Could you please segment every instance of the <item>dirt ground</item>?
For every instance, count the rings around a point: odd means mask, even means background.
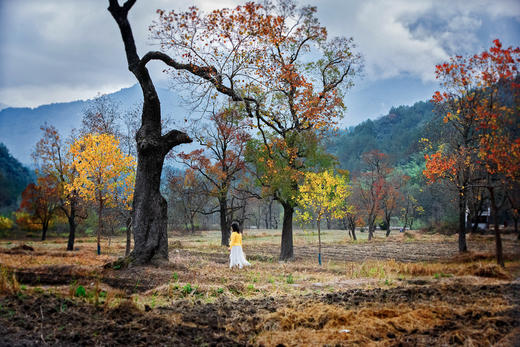
[[[502,269],[493,263],[493,238],[483,236],[469,239],[470,254],[458,256],[455,238],[422,235],[417,233],[369,242],[331,242],[326,236],[323,251],[324,264],[320,267],[316,262],[316,247],[312,243],[296,241],[294,262],[282,263],[277,262],[278,243],[259,237],[244,240],[244,248],[253,267],[238,271],[227,268],[227,250],[209,240],[216,235],[200,235],[196,237],[175,237],[170,240],[170,263],[159,267],[137,267],[126,269],[103,268],[104,264],[116,259],[124,248],[123,239],[113,243],[103,256],[94,256],[95,244],[88,239],[81,240],[75,252],[64,252],[64,240],[56,239],[44,243],[36,242],[5,241],[0,243],[0,261],[2,273],[0,288],[0,345],[19,346],[46,345],[166,345],[207,346],[262,345],[266,346],[329,345],[351,345],[406,346],[431,345],[520,346],[520,243],[511,235],[505,235],[506,268]]]

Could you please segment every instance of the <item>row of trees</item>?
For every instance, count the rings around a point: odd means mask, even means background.
[[[76,231],[79,222],[87,217],[88,211],[95,211],[98,217],[97,234],[98,255],[100,252],[100,238],[107,223],[114,229],[120,219],[126,220],[126,227],[128,235],[127,254],[130,246],[130,221],[135,175],[135,161],[131,153],[125,153],[124,142],[119,142],[122,137],[117,122],[120,115],[114,103],[104,97],[100,97],[85,111],[82,127],[78,133],[73,132],[65,141],[53,126],[49,125],[42,126],[43,136],[37,143],[33,156],[36,166],[37,181],[28,185],[22,194],[22,201],[20,206],[18,222],[26,225],[37,224],[42,228],[42,240],[45,240],[47,231],[52,220],[59,215],[68,219],[69,235],[67,250],[73,250]],[[129,147],[125,151],[131,152]]]
[[[127,261],[139,264],[168,259],[167,226],[167,203],[161,193],[161,179],[165,158],[172,157],[184,164],[187,172],[167,177],[172,201],[184,206],[185,216],[193,231],[195,214],[219,213],[223,246],[228,244],[231,219],[245,220],[252,199],[266,199],[270,211],[274,200],[283,210],[280,260],[293,258],[293,216],[298,209],[307,217],[340,218],[353,230],[363,220],[372,239],[376,221],[384,220],[389,234],[391,217],[400,214],[408,226],[421,211],[416,198],[417,190],[410,178],[388,165],[384,155],[376,151],[365,154],[366,168],[349,179],[346,172],[331,173],[337,165],[336,159],[324,150],[321,142],[344,112],[343,97],[362,65],[351,38],[329,38],[325,28],[318,23],[315,7],[299,7],[291,0],[261,5],[253,3],[203,14],[195,6],[184,12],[158,10],[158,19],[150,28],[152,38],[162,48],[139,57],[127,15],[136,1],[130,0],[121,5],[115,0],[109,0],[109,10],[120,29],[129,68],[140,84],[143,94],[141,121],[135,127],[137,165],[132,198],[129,194],[133,173],[129,168],[107,180],[122,179],[122,183],[103,189],[129,209],[129,202],[133,197],[132,224],[134,232],[134,248]],[[425,175],[431,180],[455,178],[462,202],[460,210],[465,212],[468,187],[486,187],[495,211],[497,186],[488,182],[515,182],[518,169],[518,131],[510,124],[517,124],[516,89],[518,50],[502,49],[497,41],[491,51],[466,59],[459,57],[437,68],[438,77],[444,78],[447,91],[433,96],[440,112],[445,113],[446,122],[455,125],[449,139],[462,139],[453,145],[441,140],[437,152],[428,154]],[[51,175],[57,179],[61,198],[69,202],[58,204],[72,216],[73,199],[86,200],[94,190],[84,192],[96,176],[83,165],[90,160],[88,145],[107,152],[102,146],[112,141],[106,138],[96,144],[95,136],[117,136],[108,111],[92,113],[84,122],[97,125],[75,141],[65,153],[54,153],[54,147],[47,151],[42,177]],[[180,89],[187,90],[203,109],[216,109],[206,124],[191,137],[179,130],[165,131],[158,96],[146,66],[152,60],[160,60],[169,67],[172,79]],[[189,153],[169,154],[172,147],[192,141],[192,137],[203,147]],[[328,194],[328,202],[337,201],[340,207],[317,205],[318,197],[304,199],[305,194]],[[100,220],[108,200],[97,190],[94,194]],[[325,186],[315,184],[315,189],[302,189],[321,180],[338,181],[334,192],[326,191]],[[468,176],[474,162],[487,175],[479,177],[479,184]],[[131,160],[123,156],[118,167],[131,167]],[[500,235],[497,226],[497,255]],[[313,214],[305,214],[304,210],[314,210]],[[125,191],[127,199],[118,198]]]

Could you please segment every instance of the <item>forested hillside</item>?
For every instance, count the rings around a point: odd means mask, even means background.
[[[25,167],[18,161],[10,155],[8,149],[4,144],[0,143],[0,212],[9,208],[16,207],[17,201],[21,193],[31,179],[31,175],[28,169]]]
[[[430,102],[420,101],[411,106],[401,106],[391,108],[388,115],[373,121],[369,119],[354,127],[341,131],[335,136],[331,136],[327,146],[329,151],[337,156],[342,168],[355,172],[361,170],[363,165],[361,155],[372,150],[377,150],[388,155],[388,159],[392,165],[403,165],[410,161],[411,157],[420,151],[419,140],[428,131],[430,122],[434,119],[433,106]]]

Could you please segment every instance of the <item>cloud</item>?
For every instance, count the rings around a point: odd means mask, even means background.
[[[75,0],[36,0],[10,1],[0,0],[0,101],[15,106],[35,106],[41,103],[64,101],[92,97],[99,91],[131,85],[136,81],[126,68],[123,46],[117,26],[107,10],[108,1]],[[520,4],[517,0],[483,1],[431,0],[415,1],[357,0],[353,1],[321,0],[318,4],[318,16],[332,35],[353,36],[366,60],[366,79],[371,81],[408,76],[427,82],[433,80],[433,66],[460,51],[475,52],[490,45],[490,36],[504,35],[518,42],[518,33],[511,33],[519,28],[520,16]],[[130,20],[140,55],[154,48],[148,40],[148,27],[156,16],[156,8],[182,10],[193,4],[207,11],[219,7],[232,7],[242,1],[230,0],[223,1],[199,0],[187,2],[179,0],[148,0],[137,2],[130,13]],[[161,64],[151,66],[152,76],[156,79],[164,78]],[[311,1],[297,0],[305,5]]]
[[[482,43],[481,29],[484,22],[500,21],[506,18],[514,19],[516,25],[512,30],[518,30],[520,18],[520,4],[516,1],[460,1],[434,0],[412,1],[397,0],[391,1],[380,0],[347,2],[339,8],[335,1],[330,0],[319,4],[322,23],[327,24],[330,34],[349,36],[353,36],[366,60],[366,77],[372,81],[406,75],[419,78],[425,82],[434,81],[434,66],[455,54],[471,53],[490,46],[491,42]],[[506,27],[505,32],[512,29]]]

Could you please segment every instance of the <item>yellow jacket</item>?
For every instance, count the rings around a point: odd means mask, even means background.
[[[230,247],[237,246],[242,246],[242,234],[241,234],[237,232],[232,232],[231,235],[230,243]]]

